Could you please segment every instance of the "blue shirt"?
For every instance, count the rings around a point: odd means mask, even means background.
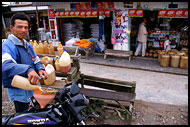
[[[33,96],[33,91],[20,89],[19,88],[11,87],[11,83],[14,76],[17,75],[19,75],[28,78],[28,74],[31,70],[35,70],[37,72],[40,70],[45,70],[39,58],[34,51],[32,45],[25,40],[24,41],[24,47],[23,44],[17,37],[12,34],[10,35],[9,35],[7,40],[6,41],[2,43],[2,85],[7,86],[9,86],[8,91],[8,95],[9,99],[11,102],[15,100],[21,102],[29,103],[29,98]]]

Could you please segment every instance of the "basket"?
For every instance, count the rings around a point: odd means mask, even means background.
[[[188,67],[188,56],[181,56],[180,63],[180,68],[182,68],[187,69]]]
[[[170,63],[170,55],[164,54],[161,56],[160,63],[160,65],[163,67],[168,67]]]
[[[180,56],[178,55],[171,55],[171,59],[170,63],[171,67],[175,67],[175,68],[179,66],[180,58]]]

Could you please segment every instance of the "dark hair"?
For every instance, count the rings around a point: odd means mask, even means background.
[[[169,35],[164,36],[167,37],[169,40]]]
[[[11,25],[14,26],[16,18],[17,19],[28,21],[29,27],[30,25],[30,19],[26,14],[22,13],[18,13],[14,14],[11,18]]]

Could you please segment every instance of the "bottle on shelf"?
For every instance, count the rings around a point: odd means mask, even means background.
[[[36,54],[39,53],[39,46],[36,40],[34,40],[33,48]]]
[[[48,54],[49,52],[48,45],[47,41],[44,41],[44,54]]]
[[[49,54],[54,55],[55,55],[54,47],[51,41],[50,40],[48,47]]]
[[[39,52],[40,54],[44,54],[44,46],[42,42],[40,40],[39,43]]]
[[[63,52],[63,47],[60,41],[57,48],[57,52],[59,56],[61,56]]]
[[[33,43],[34,44],[32,40],[30,40],[29,42],[33,47]]]

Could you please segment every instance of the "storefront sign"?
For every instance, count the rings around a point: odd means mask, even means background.
[[[114,2],[108,2],[108,4],[109,10],[113,10],[114,8]]]
[[[98,15],[98,11],[92,11],[92,17],[97,17]]]
[[[166,17],[166,14],[167,10],[159,10],[158,12],[158,16],[159,18],[162,17]]]
[[[161,18],[188,18],[188,10],[186,9],[162,9],[158,11],[158,17]]]
[[[74,11],[69,11],[69,17],[75,17],[75,15]]]
[[[80,4],[81,3],[75,3],[75,6],[76,10],[80,10],[81,9]]]
[[[176,18],[180,18],[183,17],[183,10],[181,8],[180,10],[176,10],[175,12],[175,16]]]
[[[87,18],[92,17],[92,12],[90,11],[86,11],[86,16]]]
[[[48,15],[50,19],[52,18],[56,18],[55,17],[54,9],[48,9]]]
[[[51,33],[52,39],[56,39],[56,34],[55,30],[52,30]]]
[[[184,10],[183,13],[184,18],[188,18],[188,10]]]
[[[65,11],[65,17],[69,17],[69,11]]]
[[[102,2],[96,2],[97,8],[97,10],[103,10],[103,6]]]
[[[75,14],[74,12],[75,17],[79,17],[80,13],[80,11],[75,11]]]
[[[143,9],[129,9],[129,13],[128,11],[129,17],[143,17]]]
[[[104,13],[105,16],[110,17],[110,10],[105,10]]]
[[[91,10],[91,4],[92,3],[88,2],[86,4],[85,2],[86,10]]]
[[[166,17],[171,17],[171,18],[175,16],[175,10],[167,10],[166,13]]]
[[[50,20],[50,27],[51,29],[55,29],[55,24],[54,20]]]
[[[140,9],[136,10],[135,16],[138,17],[143,17],[143,9]]]
[[[82,18],[84,18],[86,16],[86,12],[84,11],[80,11],[79,17],[80,16]]]

